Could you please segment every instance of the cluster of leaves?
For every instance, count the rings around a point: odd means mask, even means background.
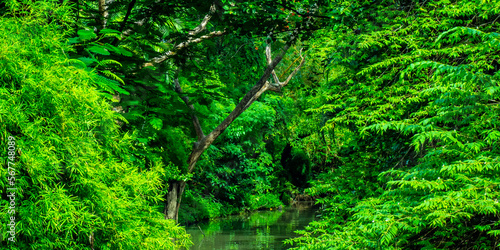
[[[279,151],[266,145],[275,128],[275,110],[265,102],[255,102],[243,115],[230,126],[217,144],[210,147],[207,152],[207,156],[200,161],[199,168],[193,178],[193,184],[198,192],[214,195],[221,201],[227,202],[234,206],[240,206],[249,208],[253,210],[266,207],[278,207],[281,203],[274,202],[263,206],[249,205],[255,201],[253,197],[277,191],[273,187],[277,180],[273,173],[278,167],[275,160]],[[218,102],[214,102],[211,107],[214,111],[210,117],[207,121],[216,123],[231,111],[234,104],[228,103],[224,105]],[[220,110],[226,110],[222,114]]]
[[[180,222],[186,224],[203,220],[216,218],[235,213],[236,210],[234,208],[231,204],[223,204],[212,195],[203,195],[199,194],[197,188],[189,188],[185,193],[183,199],[183,204],[184,208],[179,211],[179,218]]]
[[[76,48],[82,47],[88,57],[83,56],[76,59],[72,59],[71,61],[75,66],[91,72],[95,72],[94,81],[104,97],[111,101],[114,100],[112,95],[116,93],[124,95],[129,95],[131,94],[119,85],[126,83],[118,76],[110,70],[116,67],[122,67],[121,63],[113,59],[101,59],[100,56],[107,56],[111,55],[110,51],[118,55],[130,57],[134,54],[122,47],[114,46],[110,44],[102,44],[100,40],[111,37],[120,39],[120,32],[112,29],[103,29],[99,31],[99,38],[94,31],[82,29],[77,31],[77,37],[68,39],[68,44],[72,45]]]
[[[68,34],[64,21],[70,11],[66,5],[61,6],[58,1],[14,2],[11,14],[1,18],[0,37],[0,147],[6,149],[9,135],[16,139],[17,154],[15,159],[16,173],[16,243],[7,245],[7,241],[1,241],[2,248],[19,249],[150,249],[167,249],[190,246],[190,240],[184,229],[165,219],[161,213],[164,185],[162,181],[164,167],[160,162],[132,161],[129,156],[133,150],[134,135],[120,132],[117,123],[121,118],[95,88],[99,79],[94,72],[75,66],[75,61],[66,56],[72,48],[64,43]],[[0,202],[2,238],[7,239],[9,215],[7,172],[7,150],[3,150],[0,174],[0,190],[2,198]],[[141,171],[147,166],[150,171]],[[48,14],[49,9],[53,15]]]
[[[318,201],[324,206],[323,220],[312,224],[308,230],[302,231],[304,236],[287,241],[302,249],[349,249],[368,248],[372,249],[445,248],[463,249],[470,248],[491,249],[499,245],[499,158],[500,152],[498,147],[499,131],[499,40],[497,20],[500,10],[496,1],[458,1],[454,4],[447,1],[381,1],[376,4],[350,1],[332,1],[332,31],[323,30],[316,35],[328,38],[315,40],[318,55],[327,54],[325,77],[321,87],[323,103],[309,111],[330,116],[325,128],[330,130],[337,157],[332,172],[322,174],[320,180],[312,182],[311,194],[326,196]]]
[[[102,81],[96,86],[109,101],[113,102],[114,109],[123,115],[124,120],[121,129],[135,135],[134,140],[135,150],[129,155],[132,162],[144,161],[149,164],[158,161],[163,162],[162,178],[164,183],[172,179],[185,179],[186,160],[190,147],[189,120],[185,115],[189,111],[171,85],[175,67],[170,63],[155,65],[148,63],[150,59],[161,55],[172,49],[172,43],[167,42],[176,33],[178,39],[182,39],[178,33],[185,28],[191,28],[194,24],[187,23],[176,17],[184,16],[187,7],[182,4],[178,6],[174,3],[156,3],[152,4],[148,1],[113,1],[106,5],[106,14],[102,13],[97,2],[77,1],[74,11],[76,31],[68,41],[76,49],[71,55],[74,62],[82,67],[95,72]]]

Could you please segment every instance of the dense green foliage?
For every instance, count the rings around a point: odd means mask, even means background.
[[[244,211],[274,208],[313,196],[321,208],[321,219],[286,242],[298,249],[490,249],[500,246],[499,197],[500,79],[500,2],[495,0],[377,1],[188,1],[50,1],[10,0],[0,4],[0,141],[2,150],[8,148],[10,135],[15,138],[18,149],[16,157],[18,198],[17,244],[0,243],[15,249],[166,249],[187,247],[192,243],[183,228],[171,220],[165,220],[169,190],[177,183],[187,183],[180,207],[179,222],[183,224]],[[275,56],[296,33],[298,37],[275,70],[282,81],[296,67],[303,54],[307,54],[306,62],[281,93],[267,92],[246,109],[203,153],[194,169],[189,169],[189,156],[201,138],[195,122],[206,135],[226,119],[267,68],[265,48],[269,43]],[[7,239],[8,201],[7,167],[0,169],[2,236]],[[7,150],[0,152],[3,167],[8,165]]]
[[[47,23],[44,18],[36,15],[36,11],[52,10],[62,12],[68,10],[55,8],[54,3],[36,7],[33,14],[23,14],[23,18],[2,18],[0,30],[0,62],[2,71],[0,81],[1,147],[7,149],[8,136],[13,136],[17,144],[16,169],[16,203],[17,209],[16,244],[10,249],[89,249],[90,245],[98,249],[165,249],[190,245],[190,239],[183,229],[171,221],[164,220],[159,208],[162,204],[162,166],[160,161],[149,165],[149,171],[140,171],[137,166],[130,163],[129,155],[134,149],[131,142],[134,136],[119,131],[116,122],[120,118],[95,89],[97,78],[95,73],[75,68],[65,55],[72,49],[63,43],[65,34],[57,24]],[[7,167],[1,169],[2,204],[1,208],[2,238],[7,239],[7,224],[9,220],[7,190]],[[2,241],[2,248],[7,247],[7,241]],[[2,160],[2,165],[7,165],[6,161]]]
[[[332,30],[317,34],[331,39],[318,40],[316,53],[328,57],[325,70],[329,76],[321,83],[322,99],[310,103],[320,103],[308,111],[330,116],[324,130],[329,132],[336,147],[337,161],[331,171],[321,174],[308,193],[323,196],[319,201],[324,207],[323,220],[313,224],[303,237],[292,240],[307,249],[335,248],[340,249],[403,249],[414,248],[437,249],[491,249],[499,244],[499,150],[498,146],[499,126],[499,40],[497,19],[500,12],[498,1],[433,1],[429,2],[407,1],[403,2],[381,1],[377,4],[347,1],[336,1],[331,4],[338,22],[332,22]]]

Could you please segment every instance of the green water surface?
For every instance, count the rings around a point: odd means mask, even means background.
[[[286,249],[292,247],[289,245],[284,245],[282,241],[289,238],[299,236],[293,231],[304,229],[305,226],[316,218],[314,209],[309,206],[300,206],[296,207],[284,208],[283,211],[274,210],[270,211],[259,211],[248,215],[232,216],[208,222],[204,222],[187,227],[187,232],[191,234],[194,245],[190,249],[194,250],[199,249],[221,250],[232,249],[236,249],[240,250],[245,249],[249,250],[264,249]]]

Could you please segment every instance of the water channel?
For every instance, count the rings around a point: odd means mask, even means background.
[[[237,215],[207,222],[198,223],[187,227],[187,232],[191,235],[194,245],[189,249],[196,250],[200,249],[221,250],[231,249],[244,250],[250,250],[265,249],[274,250],[287,249],[291,247],[290,245],[283,245],[283,240],[298,236],[294,231],[303,229],[310,222],[316,219],[316,210],[311,207],[310,204],[301,204],[297,206],[285,208],[281,211],[277,210],[267,211],[260,211],[245,215]]]

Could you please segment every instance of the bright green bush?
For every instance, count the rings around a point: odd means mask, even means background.
[[[269,208],[267,209],[276,208],[283,204],[280,200],[278,196],[272,193],[265,193],[263,194],[249,195],[245,196],[245,200],[246,204],[250,209],[251,210],[255,210]]]
[[[0,17],[0,128],[1,166],[7,166],[7,146],[9,136],[14,136],[17,148],[15,161],[16,171],[16,243],[0,242],[1,248],[20,249],[88,249],[92,246],[96,249],[169,249],[190,245],[190,240],[184,229],[178,226],[172,221],[164,220],[161,211],[164,186],[161,179],[163,167],[161,163],[153,162],[147,166],[149,170],[145,171],[144,162],[132,161],[128,156],[133,149],[131,142],[134,135],[120,133],[116,121],[122,119],[111,107],[95,88],[94,73],[71,66],[66,56],[71,48],[67,46],[63,26],[59,19],[51,21],[40,14],[50,8],[56,14],[66,13],[67,9],[54,2],[38,2],[30,6],[25,4],[20,17]],[[2,197],[0,204],[0,222],[3,239],[7,239],[8,203],[6,199],[7,177],[7,167],[1,167],[0,172],[0,190]]]
[[[310,229],[302,231],[304,236],[289,240],[300,249],[491,249],[499,247],[500,237],[499,203],[500,187],[499,115],[500,39],[497,18],[500,13],[499,1],[379,1],[374,2],[332,1],[332,32],[326,31],[317,34],[326,38],[318,44],[318,54],[327,54],[329,61],[327,68],[333,72],[330,79],[322,83],[324,103],[311,111],[319,113],[328,112],[330,117],[327,126],[334,132],[336,149],[336,163],[328,173],[322,173],[309,190],[310,194],[324,196],[318,201],[324,206],[322,221],[311,223]]]

